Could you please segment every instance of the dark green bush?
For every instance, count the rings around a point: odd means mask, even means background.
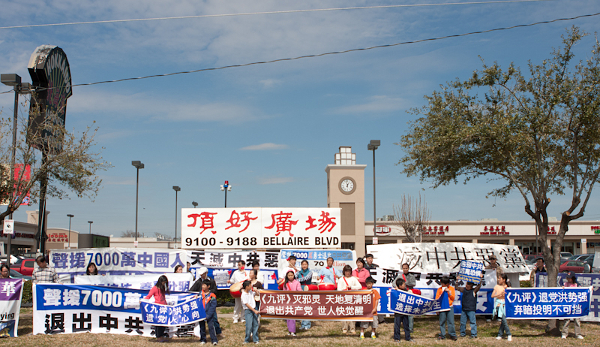
[[[32,298],[33,300],[32,293],[32,281],[28,280],[23,282],[22,302],[23,303],[32,303]]]

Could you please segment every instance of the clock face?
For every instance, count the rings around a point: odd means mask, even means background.
[[[355,181],[349,178],[343,178],[340,182],[340,190],[345,194],[351,194],[355,189]]]

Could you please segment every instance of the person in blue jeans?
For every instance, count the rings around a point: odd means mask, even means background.
[[[242,283],[242,296],[241,298],[244,311],[245,322],[246,326],[245,334],[245,338],[244,342],[247,343],[252,341],[257,345],[259,341],[258,334],[258,312],[255,308],[256,304],[254,297],[254,293],[252,289],[251,281],[247,280]]]
[[[455,329],[454,318],[454,309],[453,305],[455,298],[455,291],[454,287],[450,286],[450,281],[448,276],[443,276],[440,282],[442,286],[437,290],[435,298],[436,300],[442,298],[442,300],[447,300],[449,310],[445,311],[439,312],[439,316],[440,334],[438,337],[439,340],[442,340],[446,338],[446,325],[451,339],[455,341],[457,340]]]
[[[412,341],[409,327],[408,316],[403,314],[398,313],[394,313],[394,333],[393,337],[395,342],[401,342],[401,324],[403,327],[406,341]],[[396,288],[401,291],[412,292],[407,289],[406,283],[403,278],[396,279]]]
[[[498,276],[497,280],[497,284],[494,289],[491,297],[495,299],[494,304],[495,315],[499,318],[501,318],[501,324],[499,330],[498,335],[496,339],[501,340],[504,332],[507,336],[507,340],[512,342],[512,336],[509,329],[506,318],[505,309],[505,291],[509,286],[509,285],[506,273]]]
[[[461,301],[462,311],[460,321],[460,336],[465,338],[466,334],[466,329],[467,317],[470,321],[471,333],[471,338],[477,338],[476,310],[477,308],[477,294],[480,289],[482,285],[483,281],[480,281],[476,287],[473,287],[474,283],[472,282],[467,282],[465,287],[459,287],[456,289],[462,293],[461,297]],[[482,277],[483,280],[483,274]]]

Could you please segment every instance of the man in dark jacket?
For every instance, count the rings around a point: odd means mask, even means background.
[[[214,279],[209,277],[208,276],[208,269],[205,267],[201,267],[198,273],[200,277],[198,279],[193,285],[190,289],[191,292],[200,292],[202,289],[203,280],[204,282],[206,280],[210,282],[209,291],[216,296],[218,288]],[[214,327],[217,335],[222,335],[222,330],[218,321],[218,317],[215,309],[214,316]],[[216,299],[215,302],[216,305]]]
[[[216,310],[217,304],[216,295],[210,291],[211,282],[209,279],[205,279],[202,283],[202,290],[200,294],[205,311],[206,315],[206,321],[211,339],[214,346],[218,342],[216,334],[216,330],[214,326],[214,322],[216,315]],[[201,335],[200,340],[203,344],[207,342],[206,337],[206,332],[205,321],[200,321],[199,325],[200,327],[200,333]]]

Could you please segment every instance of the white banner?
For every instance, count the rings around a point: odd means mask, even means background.
[[[489,256],[496,255],[498,264],[503,268],[505,273],[530,273],[527,265],[518,247],[513,245],[481,244],[475,243],[396,243],[398,244],[367,245],[367,252],[374,255],[375,263],[387,269],[401,270],[402,264],[407,263],[411,272],[436,273],[443,273],[458,272],[461,260],[469,260],[482,262],[486,265],[490,264]]]
[[[155,285],[158,279],[162,274],[148,274],[146,275],[126,276],[120,275],[88,276],[84,275],[80,276],[75,276],[74,280],[74,284],[112,287],[149,290]],[[167,276],[169,285],[169,290],[173,292],[187,292],[194,282],[194,279],[191,273],[163,273]]]
[[[185,250],[165,249],[127,248],[91,248],[87,249],[61,250],[52,250],[50,254],[50,266],[54,267],[62,282],[73,283],[73,278],[77,275],[85,275],[89,263],[93,263],[97,266],[99,275],[123,275],[127,276],[152,273],[172,273],[177,265],[182,265],[185,272],[186,267],[187,257]]]
[[[140,336],[151,337],[155,336],[155,326],[143,322],[140,305],[140,300],[148,294],[147,290],[68,284],[33,284],[33,334],[67,334],[84,332],[95,333],[123,334],[133,336]],[[166,332],[169,337],[178,336],[199,336],[199,325],[195,323],[172,327],[167,327]],[[176,305],[189,299],[192,295],[185,293],[172,293],[165,296],[168,305]]]
[[[257,249],[264,248],[272,249],[291,248],[341,248],[341,235],[340,208],[216,208],[212,209],[186,208],[182,211],[182,225],[181,230],[182,248],[195,249],[217,248]]]

